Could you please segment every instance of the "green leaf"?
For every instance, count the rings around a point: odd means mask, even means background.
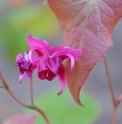
[[[65,91],[61,96],[57,96],[56,93],[57,92],[50,93],[46,95],[43,95],[43,97],[38,97],[40,98],[36,99],[36,105],[43,109],[45,113],[46,113],[50,120],[52,124],[85,124],[92,124],[97,117],[100,110],[98,105],[95,100],[90,97],[90,96],[83,93],[82,99],[85,106],[84,108],[80,106],[77,105],[73,100],[69,93],[69,91]],[[40,116],[41,117],[37,120],[36,124],[46,124],[43,118]],[[29,113],[31,112],[33,111],[29,111]]]
[[[3,5],[4,1],[5,0],[0,0],[0,6]]]

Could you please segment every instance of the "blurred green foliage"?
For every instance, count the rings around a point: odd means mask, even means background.
[[[2,0],[0,0],[0,6],[5,2]]]
[[[6,48],[8,54],[11,59],[15,60],[15,58],[19,53],[23,53],[28,48],[26,40],[28,34],[31,33],[33,36],[38,37],[42,39],[44,39],[47,37],[49,38],[55,36],[58,31],[57,22],[55,18],[55,17],[51,11],[48,6],[38,6],[37,4],[35,5],[31,5],[18,8],[13,7],[15,8],[8,9],[8,10],[1,20],[0,23],[0,42],[3,43]]]
[[[49,94],[42,96],[44,97],[38,97],[40,98],[36,99],[36,102],[35,102],[37,106],[41,107],[47,115],[49,118],[52,124],[92,124],[98,116],[100,111],[100,109],[98,105],[95,100],[94,100],[88,95],[82,93],[82,101],[85,106],[84,108],[76,104],[71,97],[71,96],[68,90],[61,95],[59,96],[56,95],[56,92],[51,93],[51,91]],[[37,120],[36,124],[46,124],[46,123],[42,117],[40,115],[39,118]],[[32,113],[32,111],[30,110],[27,112]]]

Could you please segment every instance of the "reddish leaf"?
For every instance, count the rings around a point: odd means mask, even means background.
[[[80,95],[80,89],[83,85],[88,77],[90,72],[93,68],[99,59],[102,57],[112,44],[112,32],[115,25],[121,17],[122,15],[122,0],[48,0],[48,2],[51,8],[57,17],[59,21],[59,23],[64,32],[64,41],[65,45],[75,48],[80,48],[83,50],[83,54],[81,58],[80,59],[76,61],[75,67],[72,74],[69,73],[69,62],[66,62],[66,75],[70,91],[73,97],[78,104],[81,105],[80,100],[79,93]]]
[[[34,122],[35,122],[37,118],[37,114],[33,114],[31,115],[17,115],[13,116],[6,120],[5,121],[3,124],[34,124]]]

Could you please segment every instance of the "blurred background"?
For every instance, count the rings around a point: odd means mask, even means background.
[[[18,98],[27,103],[30,103],[29,84],[29,80],[25,77],[21,86],[18,82],[19,74],[19,70],[15,66],[15,59],[18,54],[23,52],[29,48],[26,41],[27,36],[30,32],[34,36],[46,40],[53,45],[58,45],[63,44],[63,35],[58,25],[58,23],[54,15],[51,11],[48,5],[43,6],[43,0],[0,0],[0,71],[3,75],[12,90]],[[61,96],[57,96],[61,86],[59,81],[56,78],[53,82],[44,81],[40,81],[37,77],[35,72],[34,75],[34,93],[37,105],[42,108],[46,112],[50,119],[53,124],[106,124],[110,124],[111,122],[113,109],[112,104],[111,96],[107,80],[107,78],[104,66],[103,59],[101,59],[94,68],[91,73],[91,74],[83,87],[81,91],[81,100],[85,106],[85,108],[79,107],[73,100],[67,88],[67,89]],[[113,32],[113,45],[106,54],[108,63],[115,92],[116,98],[122,93],[122,33],[122,20],[120,20],[116,26]],[[31,113],[27,110],[14,101],[8,93],[0,88],[0,124],[6,119],[13,115],[21,113]],[[117,124],[122,124],[122,103],[119,107],[117,118]],[[44,123],[42,118],[39,118],[36,124]],[[0,87],[2,84],[0,81]]]

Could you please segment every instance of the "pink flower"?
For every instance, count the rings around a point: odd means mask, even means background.
[[[38,116],[37,114],[33,114],[29,115],[24,114],[22,115],[15,115],[9,118],[2,123],[5,124],[34,124],[34,123],[36,120]]]
[[[38,71],[38,77],[43,80],[46,79],[50,81],[54,79],[57,75],[58,76],[62,84],[62,87],[59,93],[57,94],[60,95],[64,90],[64,88],[66,84],[65,73],[64,65],[61,63],[66,59],[70,59],[71,63],[71,65],[70,72],[71,72],[74,66],[75,60],[79,58],[82,54],[82,51],[79,49],[73,49],[68,47],[62,46],[58,46],[54,48],[52,48],[50,44],[47,42],[43,40],[33,37],[30,35],[29,34],[27,40],[30,47],[29,55],[29,59],[31,62],[32,63],[37,65]],[[37,53],[34,55],[32,55],[33,52]]]
[[[19,81],[21,83],[24,76],[26,76],[31,79],[32,77],[32,73],[35,67],[34,68],[34,63],[33,66],[29,59],[28,54],[29,53],[24,53],[26,54],[19,54],[16,58],[16,60],[15,65],[19,68],[20,72],[20,76]]]

